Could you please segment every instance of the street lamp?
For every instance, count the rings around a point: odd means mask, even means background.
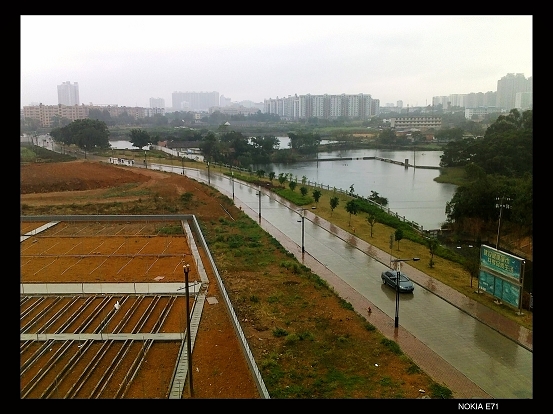
[[[144,164],[146,169],[147,169],[147,165],[146,154],[146,150],[144,150]]]
[[[261,186],[259,186],[258,192],[259,193],[255,194],[259,196],[259,210],[258,217],[260,221],[261,219]]]
[[[511,201],[511,199],[510,198],[501,196],[503,197],[496,197],[496,203],[495,207],[500,209],[498,223],[498,227],[496,243],[496,249],[498,250],[499,246],[500,230],[501,221],[502,213],[502,209],[505,208],[510,209],[510,205],[507,203]]]
[[[305,210],[306,209],[301,209],[302,213],[301,216],[301,220],[299,220],[297,221],[299,222],[301,221],[302,225],[302,253],[303,255],[305,251],[304,242],[304,233],[305,235],[304,228]]]
[[[192,370],[191,347],[191,334],[190,325],[189,302],[189,287],[188,285],[189,281],[188,277],[190,269],[189,264],[184,264],[183,269],[185,276],[185,285],[186,307],[186,316],[187,332],[186,336],[187,340],[187,358],[188,364],[189,386],[190,396],[193,397],[193,389]]]
[[[208,184],[210,184],[210,164],[208,160],[207,164],[208,172]]]
[[[395,328],[398,328],[399,324],[399,301],[401,273],[400,270],[401,266],[401,262],[410,261],[418,261],[421,259],[417,258],[414,258],[410,259],[397,259],[390,261],[393,263],[397,263],[396,284],[396,298],[395,321]]]
[[[233,202],[235,197],[234,186],[234,174],[235,173],[231,172],[232,180],[232,196]]]

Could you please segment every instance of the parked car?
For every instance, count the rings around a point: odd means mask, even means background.
[[[390,286],[395,290],[396,288],[397,272],[391,269],[382,272],[381,276],[382,282]],[[414,285],[412,281],[402,272],[400,274],[399,291],[403,293],[412,293],[414,290]]]

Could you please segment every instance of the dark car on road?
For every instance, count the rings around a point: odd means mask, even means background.
[[[382,282],[390,286],[395,290],[396,289],[397,273],[396,271],[390,269],[382,272],[381,276]],[[400,272],[399,291],[403,293],[412,293],[414,290],[414,284],[404,273]]]

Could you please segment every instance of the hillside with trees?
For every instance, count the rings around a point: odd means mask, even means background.
[[[513,108],[508,115],[501,115],[486,131],[483,137],[462,139],[450,142],[445,148],[439,164],[443,167],[463,167],[468,183],[458,187],[452,199],[446,206],[448,221],[456,232],[470,234],[478,239],[483,233],[497,230],[500,207],[502,212],[501,225],[505,230],[528,236],[532,236],[533,214],[533,114],[531,109],[522,113]]]

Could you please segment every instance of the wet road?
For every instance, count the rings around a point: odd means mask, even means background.
[[[493,398],[502,399],[533,398],[532,375],[533,355],[532,351],[503,335],[432,292],[432,280],[405,262],[401,268],[416,282],[414,295],[401,295],[399,310],[399,325],[432,350],[437,361],[440,357]],[[193,169],[185,169],[185,175],[202,182],[206,182],[231,198],[234,192],[235,202],[254,219],[258,219],[260,210],[264,228],[270,229],[270,234],[279,234],[278,240],[288,238],[292,242],[291,246],[301,258],[301,247],[303,243],[306,254],[338,277],[372,304],[373,308],[392,318],[385,323],[384,329],[375,324],[380,331],[387,331],[395,316],[395,290],[382,284],[380,276],[390,259],[389,255],[317,218],[311,211],[306,211],[302,238],[301,210],[295,211],[289,203],[267,190],[262,189],[260,199],[258,189],[243,183],[235,182],[212,169],[208,177],[207,172]],[[161,169],[181,174],[183,168],[155,165],[153,169]]]

